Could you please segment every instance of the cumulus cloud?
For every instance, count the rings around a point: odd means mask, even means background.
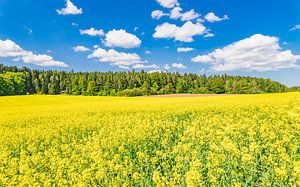
[[[182,9],[181,7],[174,7],[176,8],[172,9],[170,16],[171,19],[177,19],[181,17],[181,13]]]
[[[79,46],[81,45],[74,47],[73,46],[73,50],[76,52],[83,52],[90,51],[90,49],[84,46]]]
[[[136,36],[132,34],[128,33],[124,30],[123,29],[119,30],[115,30],[115,29],[113,30],[108,32],[105,36],[104,44],[108,47],[113,47],[130,48],[135,48],[140,46],[141,44],[141,40]]]
[[[99,60],[101,62],[107,62],[120,67],[127,67],[138,64],[143,64],[144,62],[138,54],[134,53],[129,53],[119,52],[113,49],[106,50],[101,48],[98,48],[91,54],[87,57],[88,59],[95,58]]]
[[[297,30],[299,30],[300,28],[300,23],[299,25],[295,25],[294,27],[290,29],[290,31]]]
[[[194,50],[194,48],[184,47],[186,48],[179,47],[181,48],[177,48],[177,52],[189,52]]]
[[[175,38],[176,36],[176,34],[179,29],[180,28],[175,25],[176,24],[165,23],[161,25],[160,25],[155,28],[155,33],[153,35],[154,38]]]
[[[195,23],[195,24],[189,21],[179,28],[177,25],[168,23],[165,23],[156,27],[155,29],[155,33],[153,35],[154,38],[173,38],[178,41],[186,42],[190,42],[194,41],[193,38],[194,36],[198,35],[202,35],[205,33],[206,29],[207,28],[200,23]]]
[[[61,9],[62,10],[56,10],[58,14],[63,15],[74,15],[81,14],[83,13],[82,8],[79,8],[79,9],[70,1],[72,0],[66,0],[66,7]]]
[[[186,21],[193,20],[199,17],[201,15],[199,14],[198,13],[194,11],[194,9],[191,10],[182,14],[181,19],[181,21]]]
[[[170,16],[171,19],[179,19],[180,17],[181,21],[188,21],[193,20],[199,18],[200,14],[198,14],[198,13],[194,11],[194,9],[191,10],[187,12],[183,13],[181,13],[182,9],[181,7],[174,7],[176,8],[172,9]]]
[[[267,36],[260,34],[255,34],[250,37],[233,43],[221,49],[217,49],[212,52],[205,55],[200,55],[192,59],[193,62],[197,62],[209,64],[211,65],[211,70],[217,72],[242,71],[267,71],[283,69],[292,68],[300,68],[296,63],[300,60],[300,55],[295,55],[289,50],[282,50],[279,44],[279,40],[277,37]]]
[[[92,27],[93,28],[81,30],[80,28],[80,34],[82,35],[97,36],[102,36],[104,35],[104,31],[102,29],[98,30]]]
[[[192,57],[192,62],[197,62],[204,63],[208,64],[214,62],[213,58],[211,56],[207,55],[199,55],[197,56],[193,58]]]
[[[226,15],[223,16],[223,18],[221,18],[217,16],[212,12],[211,12],[207,14],[206,14],[204,18],[209,22],[217,22],[229,19],[230,18]]]
[[[54,60],[51,56],[43,54],[35,54],[30,51],[27,51],[23,49],[13,41],[6,39],[8,40],[0,40],[0,57],[6,58],[11,57],[15,59],[12,61],[22,61],[29,64],[34,64],[38,66],[49,67],[49,66],[64,67],[68,67],[68,65],[63,62]]]
[[[174,63],[171,65],[173,68],[182,69],[186,69],[186,65],[185,67],[182,63]]]
[[[157,20],[164,16],[168,16],[170,14],[166,13],[162,12],[164,11],[158,10],[154,10],[153,12],[152,10],[151,16],[152,18]]]
[[[176,6],[179,6],[180,5],[177,0],[156,0],[160,5],[166,8],[172,8]]]
[[[18,57],[26,55],[26,51],[25,51],[18,45],[12,41],[7,39],[8,40],[0,40],[0,57]]]
[[[26,55],[21,57],[21,58],[25,63],[29,63],[34,64],[38,66],[48,67],[52,66],[61,67],[68,67],[68,65],[63,62],[59,61],[55,61],[51,56],[43,54],[36,54],[38,55],[31,53],[33,52],[28,52]]]
[[[133,65],[132,68],[137,69],[159,69],[159,66],[158,66],[154,64],[149,65],[141,64],[135,64],[137,65]]]

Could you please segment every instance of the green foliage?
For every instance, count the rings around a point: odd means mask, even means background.
[[[208,88],[212,93],[221,94],[225,93],[225,82],[224,84],[225,80],[221,77],[217,76],[213,78],[208,80]]]
[[[92,96],[96,94],[96,85],[95,81],[89,81],[88,84],[87,88],[86,95],[88,95]]]
[[[16,72],[7,72],[3,74],[0,74],[0,95],[22,95],[26,93],[26,77],[25,73],[20,72],[14,73]]]
[[[12,95],[29,93],[30,94],[53,94],[88,95],[92,96],[96,95],[103,96],[115,96],[119,95],[126,96],[132,96],[156,94],[192,93],[203,94],[211,93],[214,94],[254,94],[265,93],[285,92],[289,89],[284,85],[268,79],[238,76],[226,76],[228,75],[206,77],[205,75],[187,74],[171,73],[167,72],[159,73],[148,73],[143,71],[139,72],[81,72],[77,73],[73,72],[57,71],[45,71],[31,70],[27,68],[23,68],[9,67],[0,65],[0,95]]]
[[[0,75],[0,94],[1,96],[6,95],[10,94],[8,92],[8,86],[3,76],[4,75]]]
[[[120,92],[119,95],[122,96],[130,97],[139,96],[145,95],[147,94],[147,90],[139,88],[135,88],[133,89],[127,89]]]

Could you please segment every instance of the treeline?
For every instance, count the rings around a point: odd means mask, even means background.
[[[215,94],[251,94],[266,93],[285,92],[289,89],[284,85],[269,79],[238,76],[229,76],[225,75],[219,76],[211,76],[191,74],[183,74],[166,72],[162,73],[148,73],[143,71],[139,72],[132,71],[130,72],[84,72],[48,71],[32,70],[28,68],[18,68],[14,66],[5,66],[0,64],[0,95],[44,94],[53,94],[88,95],[92,96],[96,95],[103,96],[131,96],[180,93]]]
[[[290,87],[289,90],[291,92],[300,92],[300,86],[293,86],[295,87]]]

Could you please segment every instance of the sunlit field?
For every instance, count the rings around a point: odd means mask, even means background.
[[[202,97],[159,98],[141,97],[132,98],[118,97],[45,96],[22,96],[0,97],[0,186],[32,185],[41,186],[64,186],[68,185],[87,186],[91,185],[108,186],[263,186],[296,186],[300,184],[300,93],[286,93],[284,94]]]

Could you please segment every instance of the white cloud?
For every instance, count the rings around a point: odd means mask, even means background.
[[[164,67],[165,70],[169,70],[171,68],[169,64],[165,64]]]
[[[63,15],[74,15],[81,14],[83,13],[82,8],[80,8],[78,9],[70,0],[66,0],[66,7],[60,10],[56,10],[58,14]]]
[[[177,52],[189,52],[194,50],[194,48],[190,48],[188,47],[184,48],[180,47],[181,48],[177,48]]]
[[[119,52],[113,49],[106,50],[101,48],[97,48],[93,53],[88,56],[88,59],[95,58],[96,58],[101,62],[109,62],[113,65],[115,65],[121,67],[128,67],[133,65],[145,63],[142,61],[141,57],[135,53],[127,53]]]
[[[186,42],[190,42],[194,41],[193,38],[194,36],[198,35],[202,35],[205,33],[206,29],[207,28],[200,23],[195,23],[195,24],[189,21],[182,25],[184,26],[179,27],[174,24],[166,23],[163,24],[158,26],[155,28],[155,32],[153,35],[154,38],[173,38],[178,41]]]
[[[210,37],[214,37],[215,35],[211,33],[208,33],[203,36],[203,37],[207,38]]]
[[[146,72],[150,74],[151,73],[161,73],[166,71],[162,71],[158,69],[157,70],[153,70]]]
[[[179,6],[180,5],[177,0],[156,0],[160,5],[166,8],[172,8],[176,6]]]
[[[130,68],[131,67],[120,65],[118,65],[119,68],[129,70]]]
[[[213,62],[213,58],[212,58],[208,55],[199,55],[197,56],[193,58],[192,57],[192,62],[194,62],[207,63],[208,64]]]
[[[223,18],[221,18],[217,16],[212,12],[209,13],[205,15],[205,20],[207,20],[209,22],[219,22],[220,21],[229,19],[230,18],[226,15],[223,16]]]
[[[300,23],[299,25],[296,25],[292,28],[288,30],[292,31],[295,30],[299,30],[300,28]]]
[[[152,10],[151,16],[152,18],[157,20],[164,16],[168,16],[169,14],[162,12],[164,11],[158,10],[154,10],[153,12]]]
[[[159,69],[159,66],[158,66],[154,64],[149,65],[139,64],[135,64],[137,65],[133,65],[132,68],[137,69]]]
[[[93,45],[94,50],[95,49],[99,48],[99,45]]]
[[[165,23],[164,24],[157,26],[155,29],[156,32],[153,35],[154,38],[175,38],[176,34],[179,29],[180,28],[175,25],[176,24]]]
[[[130,48],[135,48],[140,46],[141,44],[141,40],[136,36],[132,34],[128,33],[124,30],[123,29],[119,30],[115,30],[115,29],[113,30],[108,32],[105,36],[105,40],[104,42],[105,46],[111,47],[115,47]]]
[[[187,12],[183,13],[181,13],[182,9],[183,8],[177,7],[176,7],[171,11],[170,18],[173,19],[179,19],[180,17],[181,21],[188,21],[193,20],[199,18],[200,14],[198,14],[198,13],[194,11],[194,9],[191,10]]]
[[[205,20],[201,18],[197,18],[196,22],[201,23],[205,22]]]
[[[279,39],[276,37],[267,36],[259,34],[255,34],[250,37],[231,44],[221,49],[217,49],[212,52],[205,55],[200,55],[192,59],[193,62],[197,62],[209,64],[211,65],[211,70],[215,72],[242,71],[267,71],[283,69],[292,68],[300,68],[296,63],[300,60],[300,55],[295,55],[289,50],[282,50],[279,44]]]
[[[81,45],[74,47],[73,46],[73,50],[76,52],[83,52],[90,51],[90,49],[84,46],[79,46]]]
[[[171,65],[173,68],[182,69],[186,69],[186,65],[185,67],[182,63],[174,63]]]
[[[86,34],[84,35],[95,36],[102,36],[104,35],[104,31],[102,29],[98,30],[92,27],[93,28],[82,30],[80,28],[80,34],[82,35]]]
[[[68,67],[68,65],[63,62],[59,61],[55,61],[51,56],[43,54],[42,55],[38,54],[38,55],[31,53],[33,52],[28,52],[28,54],[24,56],[22,56],[22,60],[26,63],[30,63],[34,64],[38,66],[48,67],[52,66],[63,67]]]
[[[5,58],[10,57],[14,57],[13,61],[21,61],[21,59],[24,63],[33,64],[40,66],[46,67],[51,66],[64,67],[68,67],[68,65],[63,62],[54,60],[51,56],[43,54],[34,54],[30,51],[27,51],[23,49],[18,45],[12,41],[7,39],[8,40],[0,40],[0,57],[4,57]]]
[[[179,19],[180,18],[182,13],[181,14],[182,8],[180,7],[176,7],[172,9],[170,16],[171,19]]]
[[[17,57],[24,56],[26,55],[26,51],[25,51],[18,45],[12,41],[10,40],[0,40],[0,57]]]
[[[18,62],[22,60],[20,57],[17,57],[11,60],[14,62]]]
[[[196,11],[195,13],[194,9],[191,10],[182,14],[181,19],[181,21],[186,21],[193,20],[199,17],[200,16]]]
[[[152,52],[148,50],[147,51],[146,49],[145,54],[151,54]]]

